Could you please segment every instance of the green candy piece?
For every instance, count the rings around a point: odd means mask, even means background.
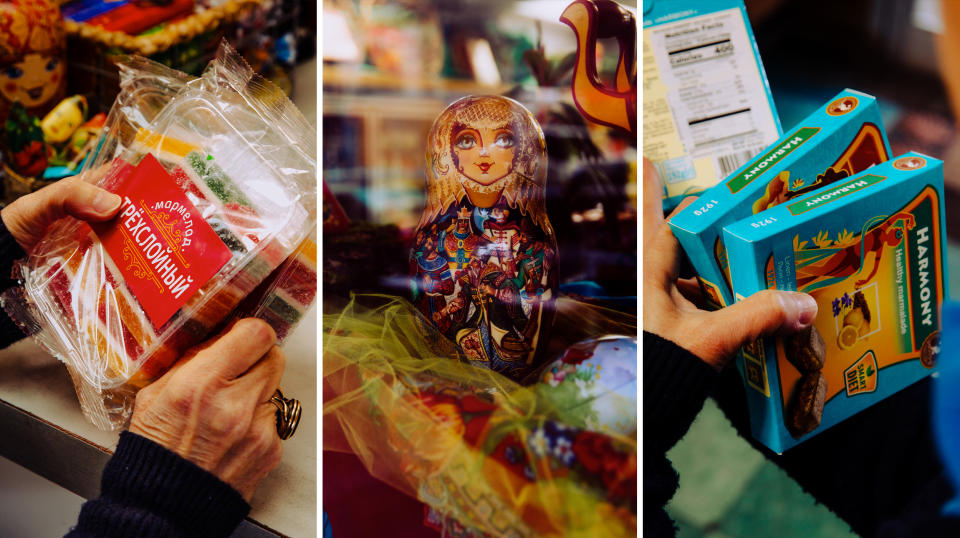
[[[288,323],[293,324],[300,320],[301,314],[298,310],[289,304],[278,296],[275,296],[268,306],[269,309],[278,315]]]
[[[205,157],[198,152],[190,152],[186,157],[186,161],[217,197],[224,203],[235,203],[252,207],[250,202],[234,184],[226,173],[217,165],[212,162],[213,157],[209,155]]]
[[[196,173],[202,177],[206,174],[206,162],[202,155],[195,151],[194,151],[187,154],[185,158],[187,162]]]

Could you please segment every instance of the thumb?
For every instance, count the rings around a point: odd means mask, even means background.
[[[90,184],[75,175],[75,179],[56,183],[31,195],[35,199],[29,199],[30,204],[25,210],[31,218],[35,219],[39,222],[44,220],[46,225],[66,216],[70,216],[87,221],[101,221],[109,219],[115,215],[121,204],[121,197],[94,185]]]
[[[741,346],[755,340],[761,336],[777,332],[792,333],[803,329],[812,324],[819,308],[813,297],[805,293],[771,290],[763,290],[739,302],[715,312],[712,323],[718,333],[724,335],[723,340],[731,346],[730,351],[734,351]]]
[[[29,250],[42,238],[50,224],[66,216],[72,216],[85,221],[103,221],[113,217],[121,205],[121,197],[88,183],[76,176],[61,181],[20,198],[2,210],[2,219],[8,229],[21,246]]]

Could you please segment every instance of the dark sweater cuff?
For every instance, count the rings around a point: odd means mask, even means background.
[[[19,284],[11,276],[15,261],[26,258],[26,253],[9,232],[0,218],[0,293]],[[4,311],[0,308],[0,348],[5,347],[24,337],[25,333],[21,329]]]
[[[1,218],[0,220],[0,282],[2,282],[2,287],[0,292],[16,282],[10,278],[14,261],[21,259],[26,258],[26,253],[9,232]]]
[[[250,511],[250,507],[238,492],[212,474],[147,438],[128,432],[123,432],[116,451],[103,472],[101,498],[112,499],[132,507],[146,509],[166,520],[187,535],[210,537],[229,535]]]
[[[643,332],[643,403],[644,435],[655,442],[663,450],[669,449],[684,435],[701,408],[713,384],[719,376],[718,372],[699,358],[680,346],[655,334]]]

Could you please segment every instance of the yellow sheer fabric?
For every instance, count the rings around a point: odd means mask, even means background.
[[[459,361],[456,349],[425,321],[407,301],[392,296],[355,296],[341,313],[324,316],[323,365],[324,422],[324,450],[354,452],[372,475],[472,529],[499,536],[632,536],[636,534],[636,438],[589,432],[565,420],[564,404],[538,397],[538,385],[522,386],[497,373]],[[636,317],[561,297],[557,302],[558,314],[551,343],[551,358],[576,341],[605,334],[636,334]]]

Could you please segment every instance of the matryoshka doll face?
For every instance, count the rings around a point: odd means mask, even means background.
[[[49,0],[0,0],[0,124],[4,120],[9,107],[15,102],[19,102],[31,116],[41,117],[55,105],[63,95],[66,69],[64,59],[65,44],[63,23],[57,1]]]
[[[428,201],[424,215],[429,215],[428,220],[449,209],[451,202],[461,202],[465,194],[472,206],[482,208],[492,208],[503,195],[510,204],[528,204],[543,195],[542,187],[546,172],[546,154],[543,133],[533,116],[520,104],[508,98],[499,96],[467,96],[456,101],[443,110],[434,122],[427,140],[427,185]]]
[[[7,100],[11,102],[18,101],[27,108],[34,108],[48,103],[58,91],[64,75],[64,66],[62,61],[55,57],[34,53],[28,53],[19,61],[9,64],[0,70],[0,91]]]
[[[480,128],[464,127],[454,132],[452,142],[456,165],[459,171],[468,178],[482,185],[488,185],[504,177],[512,171],[515,152],[515,135],[507,125],[499,128]]]

